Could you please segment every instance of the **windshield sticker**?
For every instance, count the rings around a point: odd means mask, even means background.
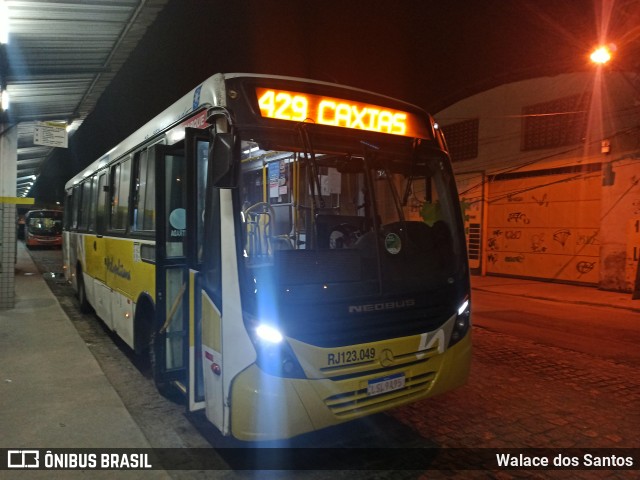
[[[177,208],[172,211],[169,217],[169,222],[171,227],[170,237],[183,237],[186,227],[186,213],[185,209],[181,208]]]
[[[395,233],[390,233],[386,235],[384,243],[385,244],[385,248],[389,253],[394,255],[400,253],[402,246],[400,237]]]

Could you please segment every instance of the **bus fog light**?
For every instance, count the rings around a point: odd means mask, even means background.
[[[285,375],[290,376],[295,372],[296,368],[296,366],[292,360],[287,358],[282,363],[282,369],[285,374]]]

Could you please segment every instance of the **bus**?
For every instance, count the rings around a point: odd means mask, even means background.
[[[149,356],[154,381],[160,390],[179,389],[189,411],[201,410],[222,433],[246,441],[286,439],[436,395],[466,383],[471,356],[470,284],[462,214],[444,136],[430,115],[407,103],[363,90],[313,80],[253,74],[214,74],[67,182],[63,254],[67,279],[74,285],[82,311],[93,311],[138,354]]]
[[[41,209],[39,210],[31,210],[26,213],[24,220],[24,240],[27,248],[31,248],[39,246],[49,246],[62,247],[62,234],[63,212],[56,210]]]

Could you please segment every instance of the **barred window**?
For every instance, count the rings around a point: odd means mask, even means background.
[[[532,150],[558,147],[580,143],[586,135],[590,94],[575,95],[529,106],[523,108],[522,133],[522,150]]]
[[[450,153],[452,161],[459,161],[472,159],[478,157],[478,142],[479,120],[476,118],[455,123],[441,127],[444,133]]]

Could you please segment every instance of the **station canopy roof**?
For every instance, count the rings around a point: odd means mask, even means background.
[[[0,0],[0,4],[4,3],[4,16],[9,18],[9,42],[1,46],[0,77],[1,86],[9,93],[10,103],[4,126],[18,124],[17,196],[27,194],[32,176],[37,176],[41,165],[54,147],[34,144],[34,130],[41,127],[41,122],[53,122],[54,128],[67,124],[68,135],[72,135],[95,106],[100,97],[168,0]]]

